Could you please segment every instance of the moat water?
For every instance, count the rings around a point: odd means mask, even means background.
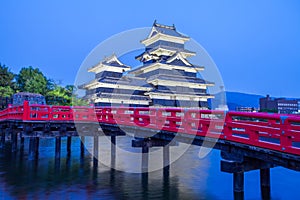
[[[232,175],[220,171],[220,152],[217,150],[212,150],[206,157],[201,159],[198,157],[199,147],[193,146],[178,160],[171,164],[169,175],[164,175],[163,170],[160,170],[146,174],[142,174],[128,173],[111,169],[101,164],[97,167],[93,167],[93,158],[88,151],[84,153],[84,157],[80,157],[80,138],[74,137],[72,141],[72,151],[71,156],[67,156],[66,147],[66,139],[62,139],[62,148],[60,164],[55,164],[54,153],[54,139],[40,139],[40,151],[38,161],[28,160],[28,144],[26,140],[24,154],[15,154],[11,153],[8,142],[5,149],[0,151],[0,200],[17,199],[133,199],[233,199],[232,184]],[[279,167],[271,169],[271,193],[272,199],[299,199],[300,173]],[[259,171],[253,171],[245,173],[245,199],[260,199]],[[129,138],[121,137],[116,140],[120,146],[124,145],[124,147],[130,144]],[[105,154],[100,151],[100,156],[109,156]],[[86,140],[87,145],[93,142],[90,140]]]

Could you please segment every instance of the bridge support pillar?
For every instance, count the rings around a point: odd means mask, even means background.
[[[25,138],[23,137],[23,133],[20,133],[20,151],[23,152],[24,150],[24,146]]]
[[[233,173],[233,183],[234,195],[234,199],[239,200],[244,199],[244,172],[237,172]]]
[[[38,156],[39,152],[39,143],[40,139],[41,138],[37,137],[35,139],[35,146],[36,156]]]
[[[116,136],[111,136],[111,167],[114,168],[116,163]]]
[[[60,159],[61,153],[61,137],[59,136],[58,135],[55,139],[55,159],[58,160]]]
[[[169,145],[167,145],[163,147],[163,168],[164,166],[163,171],[164,175],[168,175],[169,174],[170,162],[170,157],[169,152],[170,148]]]
[[[84,154],[85,148],[84,143],[85,145],[85,136],[81,136],[80,140],[81,138],[81,143],[80,148],[81,156],[85,155]]]
[[[16,152],[17,151],[18,139],[17,137],[18,133],[19,132],[13,131],[11,133],[11,145],[12,143],[11,150],[12,152]]]
[[[0,142],[0,148],[4,148],[5,144],[5,131],[1,129],[3,128],[1,126],[0,129],[0,137],[1,135]]]
[[[148,173],[148,169],[149,155],[149,146],[147,143],[143,145],[142,148],[142,172],[144,173]]]
[[[38,157],[38,153],[39,141],[38,137],[30,137],[29,142],[29,154],[28,159],[31,160],[36,160]]]
[[[93,158],[93,166],[96,167],[98,166],[99,150],[99,136],[94,136],[94,150],[93,155],[94,153]]]
[[[271,199],[270,190],[270,168],[265,168],[267,169],[260,169],[260,179],[261,195],[262,199],[265,200]]]
[[[138,138],[132,141],[132,147],[141,147],[142,149],[142,172],[148,172],[149,152],[149,148],[152,147],[163,147],[163,160],[164,172],[168,173],[169,169],[169,146],[173,146],[177,145],[177,143],[172,141],[163,140],[154,138]]]
[[[261,192],[263,199],[270,199],[270,168],[274,167],[274,164],[266,162],[266,161],[259,159],[251,157],[244,156],[241,154],[236,154],[232,152],[228,152],[222,151],[221,154],[222,158],[226,160],[221,160],[221,171],[231,173],[233,173],[233,183],[234,195],[235,199],[244,199],[244,172],[256,170],[260,170],[260,174]]]
[[[71,145],[72,137],[71,136],[67,136],[67,154],[70,155],[71,153]]]
[[[58,171],[60,170],[60,165],[61,149],[61,138],[60,136],[56,136],[55,139],[55,170]]]

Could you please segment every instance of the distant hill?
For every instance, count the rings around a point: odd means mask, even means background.
[[[259,106],[259,98],[260,98],[264,97],[261,95],[251,94],[236,92],[225,92],[227,104],[229,110],[235,110],[237,106],[238,107],[251,107],[258,108]],[[216,94],[215,95],[215,99],[212,99],[212,102],[216,104],[219,104],[220,102],[220,98],[222,94],[223,93],[218,93]]]

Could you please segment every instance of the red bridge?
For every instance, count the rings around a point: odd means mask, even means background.
[[[11,107],[0,112],[0,122],[11,121],[34,122],[97,122],[105,124],[114,124],[132,126],[182,133],[221,139],[273,150],[290,154],[300,155],[300,116],[260,113],[234,112],[227,112],[212,110],[186,109],[180,108],[145,108],[123,107],[82,107],[38,105],[28,105],[28,102],[24,102],[24,105]]]
[[[94,155],[98,158],[98,134],[110,135],[112,144],[116,144],[116,136],[126,135],[125,130],[134,134],[137,139],[132,142],[132,147],[141,147],[143,153],[147,153],[150,147],[157,146],[164,146],[164,164],[168,169],[169,155],[169,147],[176,135],[176,142],[183,142],[201,146],[206,145],[222,151],[221,171],[234,173],[234,191],[237,198],[243,198],[244,182],[244,172],[259,169],[261,173],[261,188],[264,200],[270,198],[270,168],[280,166],[295,170],[300,171],[300,116],[261,113],[227,112],[212,110],[173,108],[145,108],[123,107],[97,107],[30,105],[26,102],[21,106],[14,106],[0,112],[0,147],[4,147],[6,138],[11,138],[12,153],[18,150],[18,135],[21,141],[20,148],[24,147],[24,138],[30,138],[29,149],[29,157],[36,158],[38,154],[38,144],[39,138],[52,136],[56,139],[55,155],[56,159],[60,159],[61,137],[68,136],[67,149],[69,154],[71,150],[71,136],[81,136],[84,144],[84,136],[94,136]],[[147,154],[142,154],[142,168],[147,168],[148,164]],[[111,145],[112,159],[116,152],[115,146]],[[81,153],[85,147],[81,145]]]

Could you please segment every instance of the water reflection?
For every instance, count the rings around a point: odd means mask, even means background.
[[[41,140],[40,149],[40,155],[38,160],[28,160],[26,145],[29,141],[25,141],[25,150],[17,153],[11,153],[8,145],[1,153],[0,168],[1,173],[0,178],[1,183],[0,187],[4,190],[2,194],[7,198],[54,198],[58,196],[65,195],[69,197],[75,196],[77,198],[81,197],[88,198],[100,197],[110,199],[129,199],[133,198],[142,199],[169,198],[172,193],[172,197],[177,197],[178,189],[178,179],[176,174],[171,177],[168,170],[163,170],[151,173],[136,174],[126,173],[112,169],[100,164],[96,168],[93,164],[93,158],[87,151],[82,155],[79,149],[80,141],[74,138],[72,152],[72,154],[62,151],[61,159],[55,159],[54,153],[55,149],[50,150],[50,146],[55,142],[49,139]]]
[[[68,154],[65,147],[66,139],[62,139],[62,151],[60,160],[55,159],[55,140],[47,139],[40,140],[40,152],[38,160],[28,160],[28,140],[25,141],[25,149],[12,154],[7,143],[5,149],[0,151],[0,196],[4,199],[16,198],[20,199],[29,198],[34,198],[38,199],[49,198],[85,199],[90,198],[113,199],[233,199],[232,186],[232,175],[220,172],[219,164],[220,160],[219,151],[214,151],[207,157],[203,159],[198,158],[199,147],[191,147],[182,158],[171,165],[170,170],[166,169],[149,173],[137,174],[121,172],[107,167],[99,163],[98,167],[93,166],[93,157],[86,150],[83,155],[80,152],[80,140],[77,138],[72,138],[72,153]],[[298,188],[300,177],[299,173],[279,168],[274,170],[272,178],[272,198],[296,198],[298,193]],[[245,194],[246,198],[255,199],[260,199],[259,188],[259,177],[258,172],[251,172],[245,176]],[[110,157],[110,154],[103,154],[100,150],[99,155]],[[280,193],[276,191],[285,191]]]

